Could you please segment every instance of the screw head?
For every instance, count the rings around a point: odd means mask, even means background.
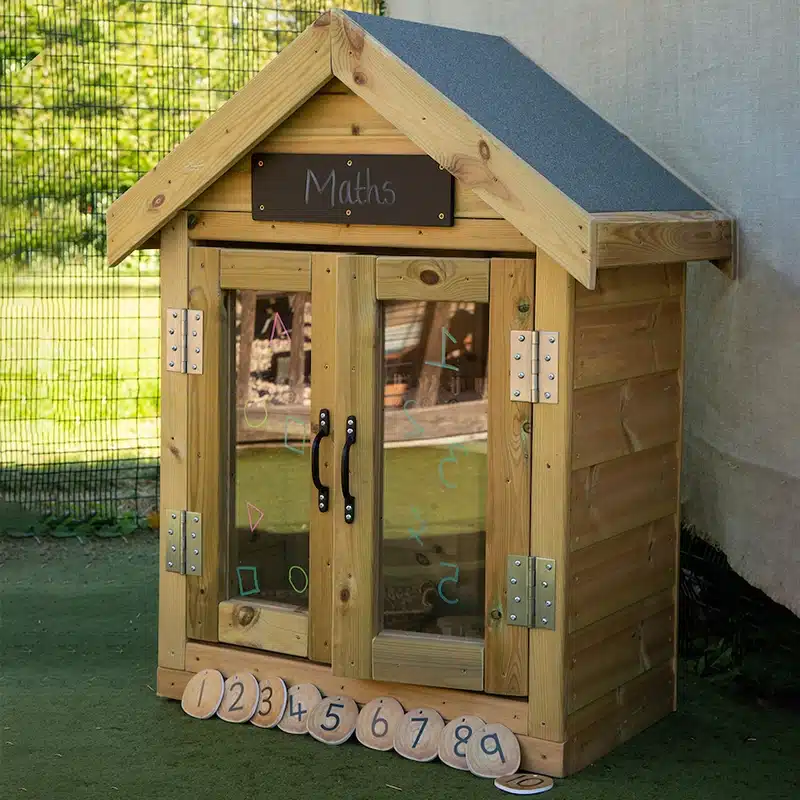
[[[197,366],[196,364],[192,364],[192,369],[196,371],[197,370]]]
[[[545,361],[547,362],[551,361],[551,357],[548,353],[546,356],[545,354]]]
[[[548,585],[547,581],[542,581],[542,587],[547,588],[548,586]]]
[[[326,417],[327,415],[326,410],[325,412],[324,410],[320,412],[320,416],[322,417]]]
[[[351,209],[346,209],[345,214],[347,215],[345,216],[350,216],[352,212]]]
[[[555,375],[553,373],[549,373],[548,375],[548,379],[550,380],[554,380],[555,379]]]
[[[173,311],[172,316],[173,318],[177,318],[178,315],[177,312]]]
[[[200,320],[201,316],[199,313],[197,313],[195,318],[198,322]]]
[[[172,568],[174,565],[172,561],[168,561],[168,567]]]
[[[352,428],[347,428],[347,433],[348,435],[352,435],[354,431],[353,430]]]
[[[345,516],[345,520],[349,522],[352,521],[352,515],[350,514],[346,514]]]
[[[191,538],[194,539],[198,538],[197,537],[196,531],[191,533]]]
[[[178,516],[174,513],[171,515],[172,519],[176,519],[177,517]]]
[[[199,347],[195,349],[196,354],[199,354],[200,353],[200,349]]]
[[[175,545],[173,545],[172,544],[171,549],[174,553],[177,549]]]
[[[521,561],[519,560],[515,560],[514,564],[516,565],[514,566],[521,566]]]
[[[446,215],[442,212],[440,212],[438,216],[440,220],[444,220],[445,216]]]
[[[170,367],[174,367],[175,362],[174,361],[170,361],[169,364]]]
[[[264,209],[265,211],[265,206],[262,204],[259,205],[259,210],[263,211]]]
[[[519,596],[515,596],[514,598],[514,602],[518,603],[521,602],[521,597]]]
[[[547,338],[551,344],[555,343],[555,337],[551,336]]]
[[[515,390],[513,393],[514,398],[515,397],[519,397],[520,396],[520,392],[519,390]]]
[[[546,569],[551,572],[553,565],[549,563],[547,564],[546,565]]]
[[[177,346],[175,345],[174,344],[171,348],[172,351],[177,351]]]
[[[543,625],[545,625],[548,623],[548,619],[544,617],[540,619]]]
[[[548,608],[552,606],[552,602],[553,601],[547,600],[545,604]]]
[[[512,577],[510,581],[510,582],[512,585],[516,585],[518,581],[517,580],[516,578]]]
[[[347,163],[347,166],[352,166],[353,163],[352,160],[348,159],[346,163]]]
[[[169,334],[172,335],[175,333],[174,327],[169,329]]]
[[[174,534],[174,530],[172,529],[168,529],[168,533],[169,535],[173,535]]]
[[[319,508],[320,510],[324,510],[325,508],[325,506],[323,502],[320,502],[319,504]]]
[[[196,549],[196,547],[193,551],[194,555],[199,555],[199,549]]]
[[[517,377],[521,379],[525,377],[525,373],[523,372],[519,372]]]
[[[517,617],[515,614],[511,614],[510,617],[510,618],[512,621],[516,621]]]
[[[518,339],[520,342],[524,342],[525,341],[525,337],[524,335],[520,335],[519,334]]]
[[[551,393],[549,392],[545,392],[544,395],[546,399],[550,399],[551,395]]]
[[[517,353],[514,354],[514,359],[516,360],[520,360],[521,358],[521,354]]]
[[[191,568],[190,568],[192,572],[194,572],[196,571],[196,567],[193,565],[192,564]]]
[[[352,505],[347,505],[346,507],[346,511],[351,512],[352,512],[353,508]]]
[[[261,167],[262,167],[264,163],[263,160],[259,160],[258,162],[258,166]]]
[[[192,336],[195,337],[198,335],[196,330],[193,330],[192,332]]]

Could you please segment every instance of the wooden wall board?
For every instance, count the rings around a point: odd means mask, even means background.
[[[679,296],[682,292],[684,263],[634,265],[605,269],[598,275],[595,290],[589,290],[580,284],[576,284],[575,304],[577,308],[639,302]]]
[[[304,609],[282,606],[245,598],[237,598],[221,602],[219,606],[219,641],[234,645],[271,651],[304,658],[308,656],[308,638],[309,616]]]
[[[256,143],[290,115],[331,78],[331,68],[329,44],[330,15],[324,14],[279,54],[242,89],[112,205],[107,214],[108,236],[108,260],[112,267],[144,242],[221,175],[235,159],[244,154]]]
[[[383,454],[380,446],[382,425],[382,396],[379,410],[379,363],[383,356],[375,287],[375,257],[354,256],[338,256],[336,267],[336,300],[337,318],[335,353],[336,360],[332,422],[337,431],[337,446],[344,447],[346,420],[351,415],[356,416],[356,441],[350,449],[350,491],[356,501],[354,521],[349,525],[344,519],[344,502],[334,503],[333,542],[333,639],[331,657],[336,674],[350,677],[369,678],[372,671],[372,640],[379,630],[377,581],[381,510],[383,485],[382,478]],[[340,492],[342,467],[341,459],[335,458],[333,491]]]
[[[227,490],[222,460],[222,434],[224,397],[222,388],[228,384],[223,378],[221,337],[226,315],[220,287],[219,249],[195,247],[190,250],[189,269],[189,311],[200,310],[204,315],[204,369],[201,375],[191,375],[188,381],[188,440],[189,446],[188,475],[188,510],[202,513],[202,576],[187,575],[187,637],[215,642],[218,637],[218,607],[226,588],[225,576],[227,572],[227,532],[222,531],[224,512],[222,505]]]
[[[569,629],[571,633],[619,610],[642,601],[652,594],[671,588],[677,583],[675,565],[676,529],[674,515],[670,515],[573,552],[571,559],[571,568]]]
[[[223,248],[220,252],[220,284],[223,289],[233,289],[250,290],[260,289],[285,292],[307,292],[311,290],[311,253],[299,251],[253,250],[234,248]]]
[[[191,240],[283,244],[343,247],[480,251],[490,251],[533,254],[537,248],[508,222],[501,219],[456,219],[453,227],[423,227],[367,225],[340,225],[331,223],[265,222],[253,220],[249,212],[198,211],[193,213],[193,224],[189,233]]]
[[[372,645],[372,675],[374,680],[428,686],[434,686],[475,691],[484,691],[484,642],[480,639],[465,637],[455,637],[397,631],[383,631],[374,638]]]
[[[166,509],[184,509],[188,499],[188,375],[167,370],[167,332],[162,327],[161,378],[162,403],[161,418],[159,585],[158,638],[158,666],[179,670],[183,669],[186,637],[186,582],[184,576],[166,570],[167,532],[170,522]],[[186,308],[189,295],[189,244],[186,212],[181,212],[162,230],[161,245],[161,325],[167,326],[166,308]]]
[[[574,280],[551,256],[539,250],[537,254],[534,322],[536,329],[558,331],[560,336],[559,357],[559,404],[538,404],[533,407],[531,523],[530,555],[555,559],[558,572],[556,587],[556,630],[534,629],[529,631],[529,713],[528,734],[552,741],[564,741],[566,737],[566,635],[569,612],[569,558],[571,433],[572,427],[572,391],[574,328]]]
[[[511,330],[532,330],[534,326],[535,261],[531,259],[510,259],[496,258],[491,260],[488,374],[488,432],[487,470],[489,482],[486,505],[485,595],[486,599],[485,632],[486,692],[523,696],[528,695],[528,657],[529,635],[527,629],[507,624],[510,607],[507,589],[507,559],[510,554],[529,555],[531,539],[531,463],[530,452],[532,405],[511,401],[509,383],[509,345]]]
[[[377,258],[377,280],[376,291],[378,300],[408,300],[474,302],[489,302],[489,259],[386,256]]]

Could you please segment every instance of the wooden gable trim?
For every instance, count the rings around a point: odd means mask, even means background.
[[[506,146],[492,136],[463,111],[417,74],[350,18],[338,10],[333,10],[331,20],[331,55],[334,75],[513,225],[527,238],[546,251],[583,284],[593,289],[596,269],[590,251],[590,216]]]
[[[331,15],[327,11],[279,54],[244,87],[114,203],[107,213],[108,243],[108,263],[113,266],[146,241],[176,214],[222,175],[225,171],[329,81],[332,77],[329,44]]]

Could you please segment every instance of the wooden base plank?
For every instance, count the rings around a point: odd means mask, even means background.
[[[234,645],[257,648],[299,657],[308,657],[308,637],[309,615],[304,609],[281,606],[258,600],[232,599],[219,604],[219,640]]]

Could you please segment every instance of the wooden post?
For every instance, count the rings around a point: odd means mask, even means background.
[[[291,306],[292,314],[292,323],[288,380],[294,399],[294,404],[302,404],[302,391],[304,384],[305,350],[304,331],[304,319],[305,307],[309,293],[299,292],[293,295]]]
[[[436,306],[428,338],[424,345],[424,351],[423,362],[432,362],[423,364],[420,374],[417,396],[417,407],[424,407],[436,405],[439,393],[442,368],[436,365],[440,364],[442,360],[442,329],[447,327],[452,316],[452,305],[447,302],[440,302]]]
[[[243,290],[238,293],[241,305],[240,320],[240,331],[237,372],[236,397],[237,410],[245,407],[248,401],[251,365],[251,356],[254,337],[256,301],[256,291]]]

